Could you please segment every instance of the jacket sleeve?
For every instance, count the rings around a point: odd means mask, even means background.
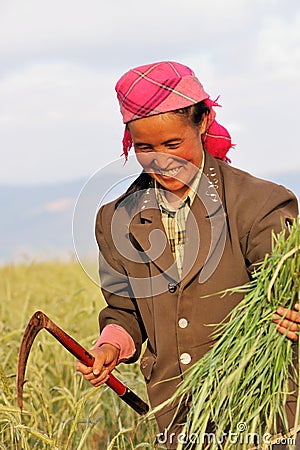
[[[262,201],[260,209],[253,215],[254,219],[247,233],[242,240],[242,244],[249,271],[253,270],[255,264],[262,261],[267,253],[270,253],[272,248],[272,232],[278,234],[283,228],[287,229],[289,224],[297,217],[298,211],[298,206],[296,197],[292,192],[280,185],[272,184],[266,196],[261,195]],[[251,208],[251,203],[248,207]]]
[[[121,258],[118,258],[118,253],[114,246],[109,230],[109,214],[105,214],[105,205],[98,211],[96,222],[96,237],[99,248],[99,272],[101,289],[107,303],[107,306],[100,312],[99,317],[100,333],[107,324],[115,324],[120,326],[126,330],[132,338],[134,342],[136,350],[135,354],[127,362],[131,363],[137,360],[140,354],[142,343],[146,340],[146,335],[137,304],[132,291],[125,268],[122,264]]]

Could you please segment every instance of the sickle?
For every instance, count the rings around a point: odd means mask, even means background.
[[[17,376],[17,393],[19,406],[22,411],[23,403],[23,389],[26,366],[29,354],[33,341],[40,330],[45,329],[49,332],[73,355],[87,366],[93,367],[94,357],[70,336],[60,328],[41,311],[36,311],[29,321],[23,336],[19,352]],[[149,406],[140,398],[112,374],[111,373],[108,380],[106,383],[119,397],[136,411],[140,415],[146,414],[149,410]]]

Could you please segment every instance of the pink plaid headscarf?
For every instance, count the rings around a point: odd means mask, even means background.
[[[206,105],[210,107],[210,113],[208,117],[206,132],[202,136],[202,141],[205,149],[213,156],[224,161],[229,161],[226,155],[229,149],[232,147],[231,138],[227,130],[215,121],[215,113],[212,108],[214,106],[220,106],[216,101],[212,101],[204,90],[202,85],[195,75],[193,71],[188,67],[176,62],[165,61],[141,66],[130,70],[121,77],[115,87],[120,105],[121,113],[123,117],[123,123],[127,124],[128,122],[153,115],[164,113],[190,106],[204,100]],[[130,133],[126,126],[123,141],[123,153],[127,161],[129,151],[132,145],[132,141]]]

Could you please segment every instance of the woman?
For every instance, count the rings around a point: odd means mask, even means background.
[[[104,383],[115,366],[121,361],[134,362],[139,358],[142,343],[147,340],[147,348],[141,360],[141,369],[146,381],[150,402],[153,407],[168,399],[175,390],[181,375],[187,368],[206,353],[213,343],[210,337],[213,329],[207,325],[220,322],[242,300],[239,293],[223,296],[215,293],[249,282],[255,264],[262,260],[271,247],[271,231],[280,232],[283,222],[288,225],[297,215],[297,203],[293,194],[283,187],[256,178],[229,165],[226,155],[231,146],[230,136],[226,129],[216,122],[213,107],[219,106],[210,99],[191,69],[176,62],[161,62],[135,68],[124,74],[115,86],[125,127],[123,146],[125,159],[132,144],[143,172],[120,198],[102,207],[97,215],[96,236],[100,252],[100,271],[101,287],[108,305],[100,314],[101,335],[92,352],[95,357],[93,369],[78,363],[77,367],[94,386]],[[186,412],[180,410],[173,422],[176,405],[166,408],[156,416],[162,434],[172,422],[167,434],[167,448],[176,448],[176,439]],[[297,311],[290,311],[285,319],[281,320],[286,311],[279,309],[274,319],[280,332],[296,342],[299,320]]]

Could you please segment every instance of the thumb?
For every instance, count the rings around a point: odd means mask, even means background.
[[[94,361],[92,369],[94,376],[98,376],[103,370],[103,366],[105,365],[106,360],[106,356],[105,352],[101,351],[101,348],[97,348],[89,351],[94,357]]]
[[[93,366],[93,372],[95,376],[97,376],[105,371],[108,373],[112,371],[116,365],[118,360],[119,353],[119,349],[114,346],[110,344],[105,343],[91,352],[95,358]]]

